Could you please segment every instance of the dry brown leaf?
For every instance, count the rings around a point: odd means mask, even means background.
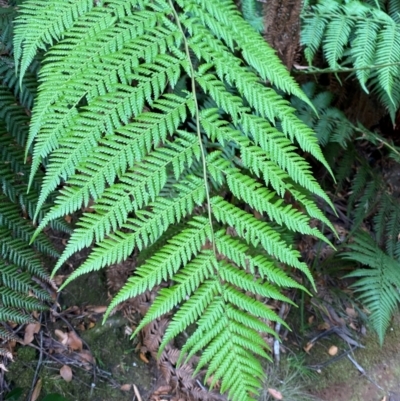
[[[346,313],[349,317],[354,318],[356,318],[358,315],[354,308],[347,307],[346,309]]]
[[[310,349],[314,346],[314,343],[310,342],[309,343],[308,342],[304,348],[303,348],[306,353],[309,353]]]
[[[82,351],[83,345],[82,341],[76,333],[75,331],[70,331],[68,334],[68,339],[67,344],[72,351]]]
[[[33,391],[32,394],[30,401],[36,401],[39,397],[41,391],[42,385],[42,380],[40,377],[37,381]]]
[[[25,326],[24,341],[24,345],[30,344],[33,340],[34,338],[34,334],[35,334],[39,333],[40,329],[41,326],[39,322],[35,322],[37,323],[33,323],[27,324],[26,328]]]
[[[327,330],[331,328],[329,327],[331,327],[329,323],[325,322],[324,322],[320,324],[319,324],[317,328],[322,331],[323,330]]]
[[[149,361],[146,357],[144,353],[140,353],[139,356],[142,361],[146,363],[149,363]]]
[[[79,357],[83,363],[86,370],[90,370],[95,363],[95,361],[92,355],[89,350],[82,350],[79,354],[78,353]]]
[[[336,355],[338,351],[338,347],[334,345],[332,345],[329,349],[328,351],[329,355],[334,356]]]
[[[68,341],[68,334],[58,329],[55,330],[55,335],[57,336],[59,341],[64,345],[66,345]]]
[[[60,374],[63,379],[67,382],[73,381],[72,380],[72,376],[73,376],[71,368],[67,365],[63,365],[60,370]]]
[[[270,388],[268,388],[268,392],[272,395],[271,396],[277,400],[283,400],[283,396],[282,396],[281,392],[278,391],[278,390]]]
[[[350,322],[349,325],[349,327],[356,331],[358,331],[358,329],[356,325],[352,322]]]
[[[132,387],[132,385],[130,384],[123,384],[125,385],[121,385],[120,388],[121,391],[130,391]]]
[[[99,314],[105,313],[107,309],[107,306],[88,306],[87,308],[88,312]]]
[[[56,285],[59,286],[62,284],[67,277],[66,275],[58,275],[54,277],[53,280]]]
[[[79,324],[75,327],[79,330],[80,332],[81,330],[81,332],[86,330],[85,324],[83,322]]]

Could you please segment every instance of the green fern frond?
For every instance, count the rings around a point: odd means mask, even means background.
[[[253,0],[241,0],[241,8],[243,15],[244,19],[249,22],[250,25],[258,32],[263,32],[264,28],[263,18],[261,14],[261,10],[260,2]]]
[[[366,20],[357,22],[357,25],[355,37],[352,48],[352,55],[354,59],[354,66],[356,69],[356,75],[362,87],[367,94],[368,92],[366,84],[371,75],[371,70],[369,66],[373,65],[376,52],[377,37],[380,26],[374,20],[366,18]]]
[[[20,75],[23,76],[35,56],[38,49],[45,50],[47,45],[51,44],[61,38],[64,29],[72,27],[75,21],[76,17],[90,10],[94,5],[93,0],[85,0],[77,2],[70,0],[66,1],[60,0],[51,0],[46,2],[36,1],[24,2],[21,7],[23,11],[17,19],[18,24],[15,30],[14,41],[15,57],[20,69]],[[24,29],[25,24],[28,28]]]
[[[378,7],[376,3],[367,4],[354,0],[343,3],[324,0],[313,6],[303,8],[303,30],[301,36],[302,43],[305,47],[305,53],[307,61],[311,66],[314,56],[321,47],[329,67],[335,72],[340,72],[345,65],[352,64],[360,84],[367,93],[371,87],[375,90],[385,107],[389,108],[393,119],[400,102],[397,92],[399,88],[400,43],[399,39],[400,31],[399,18],[392,13],[387,14]]]
[[[180,191],[178,195],[175,199],[168,199],[160,197],[148,205],[152,208],[151,212],[144,210],[136,212],[137,217],[128,219],[127,223],[122,225],[122,230],[116,231],[106,239],[97,245],[85,263],[77,270],[73,272],[65,282],[61,288],[80,275],[87,273],[94,270],[98,270],[108,265],[119,262],[126,259],[133,251],[136,246],[140,250],[150,245],[156,241],[161,234],[167,230],[169,225],[177,223],[183,218],[192,213],[196,204],[200,205],[204,202],[205,194],[203,182],[199,179],[194,177],[189,181],[179,184]]]
[[[57,253],[43,232],[37,237],[32,246],[28,245],[35,230],[31,221],[38,199],[42,174],[38,173],[33,181],[31,194],[27,194],[27,184],[30,171],[29,166],[24,164],[24,149],[29,129],[29,115],[38,84],[36,77],[37,62],[33,63],[25,78],[21,79],[15,74],[15,67],[11,55],[13,51],[12,42],[12,29],[16,12],[15,2],[10,2],[8,9],[2,8],[0,14],[1,34],[0,38],[2,51],[0,63],[0,221],[0,320],[4,322],[13,321],[19,324],[35,322],[30,313],[47,309],[46,302],[50,301],[49,293],[41,288],[40,282],[49,281],[49,276],[44,267],[44,258],[49,259],[48,256],[58,257]],[[0,337],[7,340],[15,338],[13,334],[1,328]],[[45,209],[39,215],[43,217]]]
[[[398,1],[396,0],[389,0],[388,3],[388,13],[393,19],[396,23],[400,23],[400,5]]]
[[[222,389],[234,400],[249,400],[257,391],[263,374],[260,363],[251,354],[268,358],[268,346],[259,333],[274,334],[267,321],[283,321],[263,303],[255,299],[256,295],[288,302],[281,289],[288,287],[305,289],[288,275],[285,265],[299,269],[313,282],[309,270],[282,231],[287,230],[317,237],[328,242],[318,230],[310,226],[310,216],[333,226],[316,203],[316,196],[331,205],[329,198],[314,178],[309,164],[298,152],[304,150],[328,168],[315,134],[297,115],[285,96],[292,95],[312,109],[313,105],[262,38],[242,17],[233,1],[180,0],[102,1],[95,4],[53,1],[39,7],[36,0],[26,0],[18,18],[14,43],[18,48],[15,54],[20,71],[25,71],[38,50],[46,50],[27,143],[27,151],[34,146],[29,183],[34,194],[41,164],[46,164],[35,214],[40,223],[33,239],[50,223],[90,205],[91,210],[82,214],[61,257],[56,264],[54,272],[73,254],[85,247],[93,247],[87,259],[73,272],[64,285],[81,275],[127,259],[134,252],[151,252],[137,267],[132,276],[111,302],[106,315],[120,303],[166,282],[173,285],[161,290],[139,328],[166,313],[174,313],[160,349],[190,324],[196,323],[197,329],[184,348],[180,360],[201,351],[199,369],[207,364],[207,376],[213,376],[212,386],[220,379]],[[57,25],[50,22],[37,26],[48,8],[58,10]],[[239,203],[264,215],[259,219],[240,208]],[[54,198],[54,204],[43,213],[42,205]],[[288,195],[299,204],[299,210],[288,203]],[[21,33],[29,29],[26,39]]]
[[[338,68],[337,60],[342,58],[345,50],[345,46],[347,45],[351,31],[354,25],[354,21],[350,19],[345,15],[340,15],[340,14],[336,17],[332,18],[327,28],[324,36],[325,52],[325,56],[327,60],[330,67],[334,69]]]
[[[383,66],[376,71],[379,84],[384,90],[394,104],[395,103],[392,97],[392,93],[394,81],[399,74],[400,70],[398,63],[400,59],[400,33],[399,28],[395,23],[386,25],[379,33],[376,53],[376,63]]]
[[[241,237],[250,245],[256,247],[260,245],[266,250],[268,254],[289,265],[295,267],[304,272],[311,282],[313,281],[312,277],[305,263],[299,261],[300,255],[298,251],[291,248],[283,241],[278,233],[270,228],[267,223],[258,220],[252,215],[227,202],[222,197],[214,197],[211,203],[213,214],[217,220],[234,228]]]
[[[25,220],[20,218],[21,210],[17,204],[8,201],[8,199],[0,193],[0,225],[8,228],[12,232],[14,236],[28,243],[29,243],[34,232],[34,228]],[[54,257],[58,256],[49,240],[41,233],[35,240],[33,244],[36,249],[44,254],[50,255]]]
[[[394,312],[397,308],[400,298],[398,289],[400,284],[400,267],[399,263],[382,251],[378,247],[369,235],[364,233],[356,235],[353,243],[348,245],[349,252],[344,253],[343,257],[360,263],[369,267],[368,268],[358,269],[346,276],[349,277],[355,277],[359,279],[353,285],[356,292],[360,293],[359,299],[371,313],[370,318],[371,323],[374,329],[377,333],[381,344],[383,343],[384,336]]]

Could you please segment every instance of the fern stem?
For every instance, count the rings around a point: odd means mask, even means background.
[[[168,0],[170,6],[177,25],[182,34],[183,41],[186,55],[190,69],[191,87],[192,94],[195,107],[195,113],[196,131],[201,151],[201,155],[203,172],[203,178],[205,186],[206,197],[208,218],[209,219],[211,235],[212,249],[215,256],[217,255],[215,243],[215,236],[212,221],[211,200],[209,187],[207,173],[207,169],[206,154],[202,140],[200,124],[199,107],[197,97],[196,88],[195,73],[193,65],[191,61],[190,52],[188,43],[178,15],[171,0]]]
[[[295,66],[296,73],[305,74],[311,74],[334,73],[339,73],[352,72],[364,70],[371,70],[380,69],[386,67],[395,66],[400,65],[400,62],[395,62],[393,63],[389,63],[372,65],[363,67],[358,67],[348,68],[344,67],[339,69],[333,69],[329,68],[323,69],[319,69],[312,66],[308,67],[308,66]]]

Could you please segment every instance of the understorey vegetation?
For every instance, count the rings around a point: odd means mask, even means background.
[[[351,268],[336,273],[350,282],[354,298],[365,312],[381,343],[400,299],[400,211],[395,174],[400,157],[394,138],[400,95],[400,7],[397,1],[294,1],[219,0],[11,0],[1,5],[0,108],[0,274],[1,285],[0,336],[6,342],[15,339],[11,323],[33,323],[38,311],[45,311],[52,300],[47,289],[56,287],[53,278],[79,251],[87,255],[61,285],[60,290],[79,277],[133,260],[134,265],[109,304],[104,319],[129,300],[155,294],[132,337],[154,324],[163,328],[153,354],[165,359],[175,337],[186,334],[173,368],[191,363],[194,375],[201,371],[208,387],[239,401],[256,399],[264,378],[262,359],[272,360],[267,338],[279,338],[276,326],[289,327],[274,305],[285,303],[295,306],[292,294],[317,295],[320,277],[349,260]],[[63,232],[68,239],[59,254],[47,232]]]

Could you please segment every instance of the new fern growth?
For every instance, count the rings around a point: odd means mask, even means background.
[[[242,18],[233,1],[183,0],[79,0],[26,0],[21,7],[14,34],[16,68],[21,77],[25,76],[38,51],[45,50],[26,148],[27,152],[34,146],[29,186],[33,192],[40,165],[46,165],[35,215],[40,224],[33,239],[51,222],[91,204],[92,212],[83,214],[55,268],[55,273],[72,254],[86,247],[93,246],[87,259],[74,271],[65,284],[79,276],[128,258],[134,250],[155,249],[111,302],[107,314],[118,304],[165,281],[174,283],[168,288],[162,289],[135,334],[150,321],[170,311],[175,311],[160,348],[194,322],[197,328],[183,347],[180,361],[200,352],[198,370],[207,365],[207,376],[234,400],[250,400],[260,386],[263,373],[259,360],[252,355],[268,358],[268,347],[260,333],[275,334],[267,322],[282,320],[254,295],[290,302],[282,293],[282,288],[304,288],[288,275],[287,266],[299,269],[312,283],[312,277],[300,254],[276,227],[326,240],[318,230],[310,226],[310,216],[332,227],[316,204],[316,195],[331,204],[299,150],[307,152],[328,168],[314,132],[295,115],[295,109],[276,90],[310,103],[263,38]],[[57,193],[53,207],[41,216],[42,207],[55,189]],[[298,207],[285,203],[287,193],[296,200]]]

